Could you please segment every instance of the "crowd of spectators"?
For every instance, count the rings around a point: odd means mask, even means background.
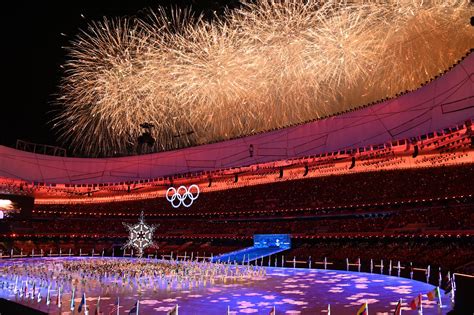
[[[429,238],[411,237],[409,238],[385,239],[331,240],[321,240],[317,242],[307,242],[294,244],[293,249],[286,253],[286,256],[291,259],[295,256],[299,258],[305,258],[311,256],[313,260],[320,260],[325,256],[330,260],[344,263],[347,257],[351,263],[356,263],[359,257],[367,268],[370,259],[373,259],[375,264],[379,264],[383,259],[386,271],[391,259],[394,266],[399,260],[405,265],[411,262],[416,266],[421,267],[426,267],[430,265],[433,267],[440,267],[445,270],[451,270],[461,272],[465,271],[474,260],[474,238],[453,238],[437,239]]]
[[[223,213],[249,211],[265,211],[270,213],[283,209],[314,208],[353,205],[361,205],[369,203],[382,203],[402,201],[407,202],[415,200],[474,194],[474,186],[470,184],[474,173],[474,164],[456,166],[419,169],[385,171],[366,173],[357,173],[339,176],[331,176],[296,180],[203,193],[193,203],[191,207],[174,209],[165,198],[160,198],[120,202],[87,204],[36,205],[35,211],[62,212],[82,213],[88,215],[92,213],[115,214],[136,214],[143,210],[148,213],[168,215]]]
[[[159,225],[155,234],[161,255],[171,252],[204,252],[217,254],[251,245],[253,234],[278,233],[288,233],[293,235],[293,249],[286,255],[301,257],[325,257],[338,260],[364,258],[410,261],[422,265],[432,264],[451,269],[467,267],[474,259],[473,241],[474,221],[474,188],[472,184],[473,164],[459,166],[364,173],[303,179],[204,193],[188,208],[173,209],[164,197],[148,200],[93,204],[67,205],[36,205],[32,218],[9,220],[3,223],[0,232],[6,241],[0,244],[0,248],[6,254],[12,248],[30,253],[31,249],[58,252],[59,247],[66,253],[70,247],[75,253],[80,247],[84,252],[118,249],[129,234],[121,222],[135,223],[141,210],[145,212],[146,221],[151,224]]]
[[[361,212],[337,211],[321,214],[282,216],[274,217],[270,216],[254,218],[243,215],[224,218],[191,218],[167,217],[158,219],[151,217],[147,219],[148,223],[158,225],[156,236],[190,237],[197,235],[224,235],[250,237],[255,234],[287,233],[295,235],[307,235],[311,236],[329,234],[374,233],[387,234],[408,233],[412,234],[436,231],[474,231],[474,224],[472,208],[473,204],[472,199],[458,205],[453,201],[444,206],[434,206],[414,207],[400,210],[387,209]],[[20,223],[16,220],[12,225],[12,231],[22,231],[42,235],[74,234],[89,235],[107,235],[121,237],[128,233],[122,222],[126,222],[130,224],[137,222],[137,218],[106,218],[102,219],[83,217],[72,218],[68,217],[43,217]]]

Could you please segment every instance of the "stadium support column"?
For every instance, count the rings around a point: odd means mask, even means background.
[[[351,164],[349,168],[349,169],[353,169],[354,168],[356,163],[356,159],[355,156],[352,156],[351,160]]]
[[[308,175],[309,171],[309,167],[307,163],[306,162],[304,166],[305,170],[303,176],[304,177]]]
[[[412,153],[412,158],[416,158],[418,156],[419,152],[418,142],[416,138],[412,138],[411,140],[412,142],[413,147],[414,145],[413,155]]]
[[[466,134],[467,136],[470,140],[470,144],[471,148],[474,148],[474,134],[472,130],[472,124],[471,120],[466,120],[465,122],[466,130]]]

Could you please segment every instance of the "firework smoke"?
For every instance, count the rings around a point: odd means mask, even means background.
[[[422,2],[394,1],[381,3],[365,1],[359,3],[339,1],[261,0],[254,3],[243,3],[241,7],[211,21],[192,15],[190,10],[175,10],[168,14],[162,7],[140,19],[108,19],[92,23],[73,40],[68,50],[68,59],[64,65],[65,73],[57,100],[61,110],[54,123],[60,136],[78,155],[101,156],[122,155],[136,152],[136,139],[141,133],[140,123],[150,122],[155,125],[156,144],[153,150],[167,150],[235,137],[310,120],[359,106],[415,88],[447,68],[474,46],[474,37],[468,21],[474,10],[468,1],[440,1]]]

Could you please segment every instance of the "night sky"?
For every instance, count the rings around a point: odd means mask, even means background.
[[[9,9],[1,8],[1,56],[2,92],[0,134],[0,145],[15,146],[16,138],[37,143],[55,145],[60,145],[48,122],[53,118],[55,109],[52,105],[59,81],[62,75],[60,66],[65,60],[65,51],[62,47],[67,46],[69,42],[80,29],[85,29],[90,21],[100,20],[104,17],[140,15],[143,9],[154,8],[160,6],[191,6],[197,12],[202,12],[210,17],[212,11],[222,12],[226,5],[231,6],[237,5],[237,0],[142,0],[126,1],[122,0],[70,1],[46,1],[27,2],[23,1],[16,1]]]

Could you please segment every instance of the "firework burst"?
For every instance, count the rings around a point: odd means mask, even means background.
[[[373,1],[351,2],[337,1],[262,0],[243,3],[241,7],[211,21],[207,21],[188,10],[173,10],[169,12],[161,8],[140,19],[108,19],[90,24],[88,29],[79,33],[68,48],[68,59],[64,65],[65,73],[57,100],[61,110],[55,121],[59,135],[77,153],[92,156],[105,156],[130,154],[137,151],[136,139],[141,133],[140,123],[148,122],[154,123],[157,141],[153,150],[167,150],[224,139],[302,122],[359,106],[407,90],[412,90],[450,66],[474,45],[474,38],[469,21],[474,9],[465,1],[440,1],[422,2],[394,1],[383,3]]]

